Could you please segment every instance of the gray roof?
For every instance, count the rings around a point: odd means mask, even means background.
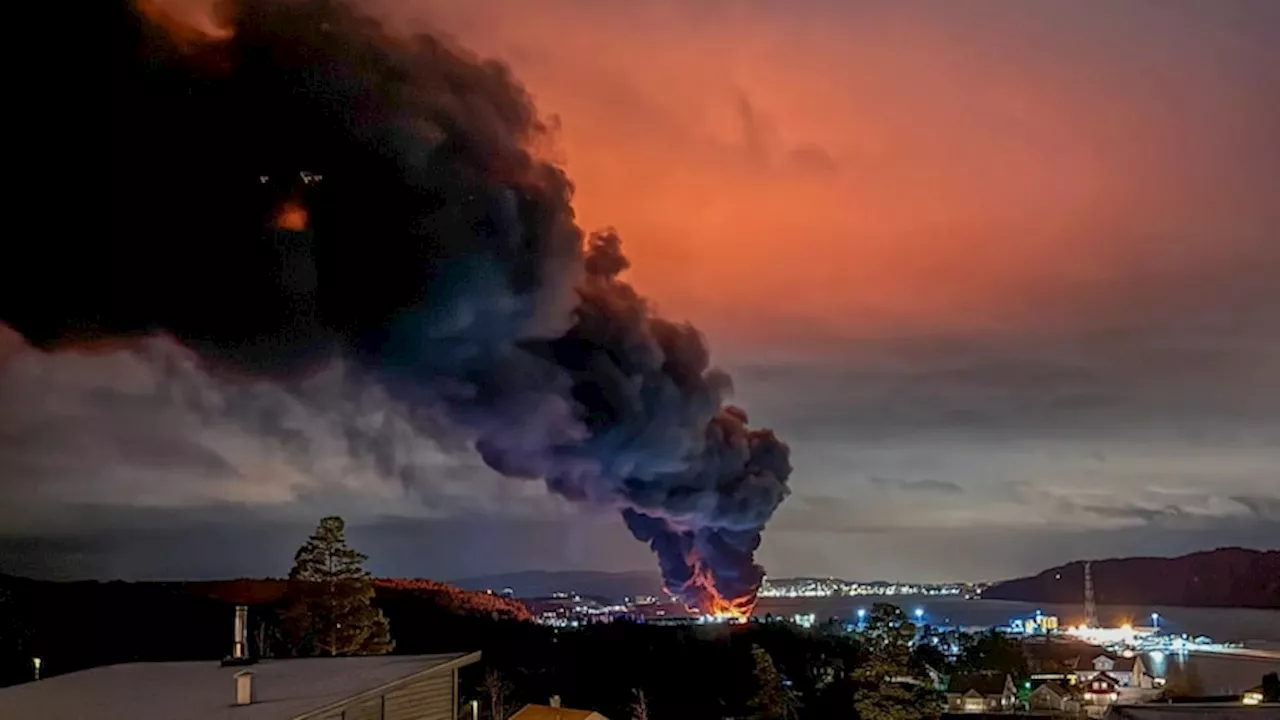
[[[433,670],[444,671],[477,661],[480,653],[407,656],[378,656],[265,660],[247,667],[223,667],[217,662],[182,662],[134,663],[106,666],[0,689],[0,718],[39,718],[43,720],[136,720],[140,718],[181,718],[185,720],[289,720],[353,697]],[[254,704],[235,707],[234,674],[246,669],[253,670]]]

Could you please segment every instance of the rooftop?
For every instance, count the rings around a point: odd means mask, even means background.
[[[1008,676],[1004,674],[988,673],[974,673],[970,674],[959,674],[952,676],[946,693],[966,693],[972,690],[984,695],[1001,695],[1005,692],[1006,686],[1009,681]]]
[[[349,698],[430,672],[452,669],[479,660],[478,653],[407,656],[378,656],[265,660],[248,667],[223,667],[217,662],[130,663],[100,667],[0,689],[0,718],[30,717],[45,720],[77,720],[90,717],[100,720],[133,720],[144,717],[180,717],[186,720],[291,720]],[[234,674],[246,669],[253,670],[255,701],[249,706],[234,706]]]
[[[1072,693],[1056,682],[1051,680],[1042,682],[1036,685],[1032,692],[1050,692],[1061,698],[1069,698]]]
[[[601,715],[591,711],[570,709],[541,705],[531,705],[525,706],[509,719],[512,720],[607,720]]]

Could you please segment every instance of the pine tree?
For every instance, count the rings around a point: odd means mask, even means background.
[[[791,720],[798,715],[798,703],[794,693],[787,687],[781,674],[777,669],[769,653],[756,645],[752,650],[755,667],[754,673],[757,685],[756,695],[751,699],[750,704],[753,713],[752,717],[758,720]]]
[[[372,603],[374,592],[371,576],[363,567],[366,556],[348,547],[344,536],[345,523],[339,516],[322,518],[315,532],[297,552],[290,576],[288,605],[284,614],[284,624],[295,654],[349,655],[387,654],[393,647],[386,618]]]

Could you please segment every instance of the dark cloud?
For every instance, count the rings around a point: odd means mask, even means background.
[[[806,175],[830,175],[838,172],[840,167],[830,152],[817,143],[807,142],[789,148],[781,137],[775,124],[759,109],[746,92],[739,89],[736,98],[736,109],[741,131],[741,148],[749,164],[758,171],[791,171]]]
[[[1121,505],[1117,506],[1082,506],[1080,510],[1100,517],[1125,520],[1133,519],[1148,524],[1165,522],[1189,517],[1187,513],[1182,507],[1174,505],[1153,508],[1130,505]]]
[[[670,591],[706,611],[752,607],[764,570],[753,561],[764,526],[788,493],[788,448],[768,430],[749,429],[746,413],[726,404],[732,382],[711,364],[704,338],[693,326],[660,318],[621,274],[630,265],[613,230],[585,236],[576,223],[566,173],[537,152],[552,132],[505,64],[484,60],[435,35],[396,38],[351,3],[252,0],[221,8],[220,29],[176,25],[162,4],[117,1],[113,27],[111,211],[95,228],[62,234],[59,246],[41,245],[41,255],[12,254],[5,266],[26,265],[0,305],[0,318],[41,351],[76,353],[88,342],[146,355],[157,342],[174,341],[191,352],[190,370],[168,357],[158,360],[160,387],[192,424],[222,421],[287,453],[302,483],[318,474],[321,458],[340,457],[415,494],[433,474],[411,455],[424,438],[459,436],[494,470],[508,477],[539,480],[562,498],[621,510],[629,528],[658,555]],[[233,474],[217,453],[191,441],[148,459]],[[259,493],[260,474],[241,472],[238,485],[219,478],[194,494]],[[135,435],[125,443],[98,438],[126,463],[146,441]],[[301,416],[328,430],[324,444],[297,421]],[[34,300],[52,287],[60,300],[52,305]],[[151,486],[162,498],[191,491]],[[301,494],[292,486],[278,486],[285,499]],[[168,383],[175,369],[191,383]]]
[[[1231,500],[1247,508],[1257,519],[1267,521],[1280,522],[1280,496],[1268,497],[1254,497],[1232,496]]]
[[[803,172],[818,174],[833,174],[839,171],[839,165],[827,150],[816,144],[809,143],[798,146],[790,151],[790,162],[794,167]]]
[[[86,517],[83,527],[24,534],[0,534],[0,572],[59,579],[120,578],[163,580],[285,576],[290,568],[295,550],[314,529],[316,518],[261,509],[225,507],[193,509],[156,509],[117,507],[68,508],[66,512]],[[614,513],[584,512],[571,517],[507,517],[498,522],[492,513],[476,514],[461,513],[448,518],[356,518],[347,526],[351,545],[370,556],[369,569],[380,576],[451,578],[546,568],[652,570],[652,555],[643,545],[637,544]]]
[[[889,478],[877,476],[870,478],[871,484],[881,487],[898,489],[910,492],[938,493],[954,495],[963,493],[963,488],[954,482],[930,479]]]

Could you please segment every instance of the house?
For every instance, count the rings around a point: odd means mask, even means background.
[[[554,705],[531,705],[525,706],[508,720],[608,720],[602,715],[592,711],[567,709]]]
[[[1016,688],[1010,676],[991,673],[977,673],[973,674],[959,674],[951,677],[946,693],[948,711],[963,713],[1005,712],[1013,709],[1017,693]]]
[[[1242,705],[1254,706],[1262,704],[1265,698],[1265,688],[1261,685],[1247,689],[1242,695],[1241,700]]]
[[[1029,706],[1032,711],[1069,712],[1069,704],[1074,709],[1078,709],[1072,693],[1057,682],[1052,680],[1036,684],[1029,696]]]
[[[1105,673],[1109,675],[1117,681],[1120,687],[1131,688],[1150,688],[1154,685],[1152,677],[1148,674],[1140,655],[1135,655],[1131,657],[1119,657],[1108,654],[1099,654],[1091,660],[1091,669],[1080,669],[1076,671],[1078,679],[1081,683],[1086,683],[1098,674]]]
[[[202,661],[131,663],[100,667],[0,689],[0,718],[39,718],[43,720],[136,720],[140,718],[179,718],[193,720],[457,720],[457,671],[480,660],[480,652],[465,654],[282,659],[230,664]]]
[[[1103,672],[1095,675],[1083,684],[1084,692],[1083,696],[1085,712],[1091,717],[1102,717],[1119,697],[1119,680],[1107,673]]]

